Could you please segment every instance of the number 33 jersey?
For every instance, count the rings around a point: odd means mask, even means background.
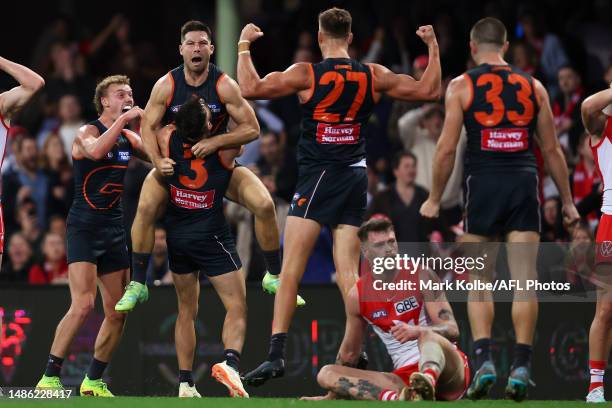
[[[464,122],[467,133],[467,146],[465,158],[465,175],[481,173],[517,171],[524,171],[536,173],[536,161],[533,151],[533,140],[537,122],[537,114],[539,109],[533,77],[518,69],[509,65],[495,65],[483,64],[468,71],[464,74],[471,90],[471,100],[464,113]]]
[[[298,164],[301,173],[316,171],[334,166],[343,167],[354,165],[365,167],[365,129],[375,104],[373,90],[373,75],[370,67],[351,59],[339,58],[328,58],[319,63],[310,65],[311,85],[309,98],[302,105],[301,137],[298,146]]]

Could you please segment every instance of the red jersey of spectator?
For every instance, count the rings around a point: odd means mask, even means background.
[[[56,264],[49,262],[44,262],[42,266],[37,264],[33,265],[30,270],[28,276],[28,282],[31,284],[51,284],[58,279],[64,280],[68,278],[68,265],[65,258]]]

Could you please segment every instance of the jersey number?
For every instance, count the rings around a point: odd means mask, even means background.
[[[364,101],[367,87],[367,76],[365,72],[360,72],[346,71],[346,78],[336,71],[329,71],[322,75],[319,81],[318,85],[328,85],[333,82],[334,85],[331,91],[327,94],[325,98],[318,103],[314,110],[313,119],[317,121],[331,123],[338,123],[341,121],[339,113],[330,113],[325,111],[339,99],[343,92],[346,81],[353,82],[357,82],[358,86],[358,90],[348,111],[342,122],[349,122],[354,121],[356,115]]]
[[[194,159],[193,152],[189,149],[184,149],[184,159],[191,159],[190,165],[190,169],[195,173],[195,177],[191,177],[183,175],[179,176],[179,182],[186,187],[192,189],[198,189],[202,187],[206,182],[208,178],[208,174],[207,170],[204,165],[206,160],[202,159]]]
[[[533,119],[534,113],[534,105],[530,97],[532,94],[532,88],[528,80],[524,77],[515,73],[508,74],[508,82],[513,85],[518,84],[520,88],[516,93],[518,102],[523,106],[523,113],[513,110],[507,111],[503,100],[500,96],[503,89],[503,79],[498,75],[490,73],[485,73],[478,78],[476,85],[478,87],[483,87],[490,83],[491,87],[485,94],[486,101],[492,106],[492,112],[488,113],[484,111],[475,112],[475,119],[483,126],[489,127],[498,125],[505,115],[510,122],[517,126],[525,126]]]

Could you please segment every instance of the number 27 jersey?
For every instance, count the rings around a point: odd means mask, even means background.
[[[466,175],[481,173],[519,171],[536,172],[537,167],[533,149],[533,139],[537,121],[538,105],[534,78],[522,71],[509,65],[496,65],[482,64],[463,74],[471,88],[471,101],[464,113],[464,122],[467,133],[467,145],[464,164]]]
[[[315,171],[332,166],[345,167],[353,165],[365,166],[365,130],[374,106],[373,77],[371,68],[352,59],[340,58],[328,58],[319,63],[310,65],[311,79],[311,97],[302,104],[301,136],[298,146],[298,163],[300,172]]]

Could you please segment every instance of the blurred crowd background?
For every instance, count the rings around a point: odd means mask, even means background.
[[[144,108],[154,81],[181,62],[178,50],[180,26],[189,19],[201,19],[216,31],[217,2],[178,0],[161,4],[111,1],[92,3],[63,0],[31,5],[15,3],[3,5],[2,55],[32,68],[46,79],[46,86],[14,120],[2,166],[2,197],[6,235],[0,282],[28,282],[32,284],[66,284],[65,220],[73,194],[71,147],[78,128],[97,117],[92,101],[96,82],[109,74],[125,74],[131,78],[136,104]],[[507,25],[511,44],[506,60],[542,81],[550,93],[557,133],[569,163],[574,197],[584,222],[570,234],[562,226],[558,193],[541,165],[542,241],[592,243],[601,204],[601,181],[580,118],[581,100],[612,83],[612,2],[601,0],[574,2],[543,1],[539,2],[430,0],[426,1],[369,1],[232,0],[240,25],[254,21],[266,35],[252,46],[252,56],[260,74],[283,69],[294,62],[318,62],[321,58],[317,43],[317,13],[334,5],[346,8],[352,13],[354,40],[350,48],[351,56],[363,62],[376,62],[419,79],[427,65],[426,49],[414,32],[420,24],[433,24],[440,48],[444,84],[474,65],[469,53],[468,36],[472,23],[485,16],[497,16]],[[444,103],[402,103],[383,98],[372,116],[367,135],[368,167],[368,215],[385,213],[393,221],[399,241],[440,244],[455,241],[461,233],[462,203],[462,154],[457,157],[455,169],[443,198],[441,218],[433,222],[423,219],[418,212],[432,182],[432,160],[444,118]],[[295,146],[299,137],[300,109],[296,96],[253,103],[262,128],[260,138],[248,145],[240,162],[254,170],[275,199],[281,232],[296,182]],[[249,280],[261,280],[265,267],[254,237],[252,215],[245,209],[228,201],[225,211],[236,233],[238,249]],[[324,283],[334,281],[331,233],[324,228],[305,274],[305,283]],[[125,223],[129,231],[148,164],[131,159],[124,192]],[[149,283],[169,283],[164,229],[158,226]],[[6,75],[0,72],[0,92],[16,84]]]

